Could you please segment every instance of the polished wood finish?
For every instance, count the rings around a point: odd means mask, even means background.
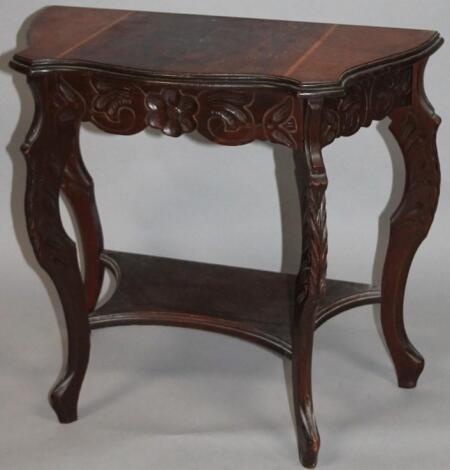
[[[90,329],[108,326],[132,324],[163,324],[205,329],[242,337],[292,358],[293,391],[300,459],[307,468],[316,466],[320,440],[314,416],[312,393],[312,362],[314,331],[327,320],[354,306],[381,302],[382,328],[402,387],[414,387],[423,368],[423,360],[407,338],[403,317],[403,301],[407,275],[415,252],[429,230],[436,209],[440,181],[436,147],[436,133],[439,121],[425,95],[422,78],[427,58],[443,43],[438,32],[231,18],[62,7],[49,7],[38,14],[29,31],[29,47],[15,55],[10,66],[26,74],[35,98],[36,114],[22,150],[27,161],[26,215],[29,235],[38,260],[55,284],[64,309],[69,342],[63,375],[52,392],[52,404],[62,423],[76,420],[78,398],[89,357]],[[105,251],[92,181],[82,161],[79,146],[79,126],[87,120],[106,132],[125,135],[136,134],[149,126],[173,137],[196,131],[213,142],[224,145],[242,145],[258,139],[292,147],[302,213],[302,248],[300,269],[297,276],[115,252]],[[403,199],[392,218],[389,243],[380,287],[332,280],[326,278],[327,242],[325,195],[328,182],[321,151],[337,138],[351,135],[388,115],[405,160],[406,180]],[[81,236],[84,272],[78,266],[76,245],[64,232],[59,213],[59,194],[63,191],[73,211]],[[105,268],[116,276],[117,289],[104,305],[96,307]]]
[[[102,263],[100,261],[100,256],[103,250],[103,239],[101,226],[95,202],[94,191],[94,184],[82,161],[79,146],[79,142],[75,142],[66,164],[61,189],[68,201],[72,209],[74,217],[82,228],[80,232],[81,237],[84,268],[84,280],[86,295],[87,308],[89,312],[95,308],[102,285],[104,270]]]
[[[71,422],[77,419],[77,404],[81,386],[88,363],[90,346],[90,335],[86,295],[78,263],[76,245],[66,234],[61,221],[59,209],[59,195],[64,177],[64,170],[77,145],[81,110],[74,107],[68,108],[63,97],[58,95],[57,80],[53,74],[42,74],[29,81],[33,92],[36,104],[36,112],[31,129],[22,148],[27,164],[27,182],[25,200],[25,209],[28,232],[37,260],[53,281],[58,292],[64,311],[67,330],[68,345],[64,371],[51,393],[51,403],[61,422]],[[53,96],[55,100],[48,100],[47,96]]]
[[[419,376],[424,368],[424,360],[408,339],[405,329],[403,317],[403,300],[408,272],[417,249],[426,236],[432,223],[438,200],[440,183],[440,173],[436,145],[436,134],[440,121],[424,93],[423,78],[426,58],[413,65],[412,98],[408,106],[396,109],[391,113],[392,122],[390,128],[402,150],[406,172],[406,179],[403,197],[392,217],[389,243],[383,272],[381,314],[383,331],[395,365],[400,387],[409,388],[415,387]]]
[[[227,334],[232,334],[262,345],[288,357],[292,356],[292,340],[290,325],[295,308],[295,275],[216,265],[196,262],[117,252],[105,251],[102,255],[102,261],[114,276],[117,286],[111,298],[103,305],[89,315],[89,321],[92,328],[97,328],[130,324],[152,324],[173,325],[210,330]],[[327,289],[319,307],[315,321],[317,327],[344,310],[366,304],[381,302],[381,293],[376,288],[363,284],[332,280],[327,280]]]
[[[412,30],[358,26],[191,15],[62,7],[48,7],[37,17],[31,28],[29,36],[29,48],[16,55],[15,59],[29,66],[67,65],[72,64],[116,70],[135,71],[162,77],[190,77],[233,76],[283,79],[294,84],[323,85],[336,84],[351,72],[364,67],[401,59],[420,50],[425,50],[436,42],[438,35],[435,31]]]

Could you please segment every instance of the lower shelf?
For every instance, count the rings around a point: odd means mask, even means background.
[[[108,302],[90,314],[89,319],[92,328],[132,324],[160,324],[205,329],[241,337],[265,346],[290,357],[292,350],[290,328],[294,307],[295,275],[209,264],[118,252],[108,251],[102,255],[103,262],[116,278],[117,288]],[[380,301],[380,291],[368,285],[327,279],[326,291],[317,314],[316,327],[337,314],[350,308]]]

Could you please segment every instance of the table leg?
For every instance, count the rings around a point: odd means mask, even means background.
[[[423,358],[410,342],[405,329],[403,312],[404,294],[408,274],[415,252],[426,236],[432,223],[439,196],[440,175],[436,144],[436,134],[440,121],[426,97],[423,85],[423,76],[426,59],[415,65],[413,69],[412,101],[410,106],[396,109],[390,115],[392,122],[390,128],[402,151],[406,173],[404,193],[401,201],[391,220],[389,242],[383,271],[381,313],[383,332],[395,366],[400,387],[409,388],[415,387],[424,366]]]
[[[320,125],[322,110],[322,100],[308,102],[305,124],[305,144],[304,151],[295,152],[296,167],[302,214],[302,257],[300,271],[297,278],[296,293],[296,308],[294,315],[292,333],[293,348],[292,363],[294,404],[295,408],[300,459],[305,467],[315,467],[320,445],[320,439],[314,416],[312,395],[311,376],[312,356],[316,311],[320,296],[325,286],[327,246],[327,238],[325,210],[325,192],[327,185],[327,179],[321,153],[320,136]]]
[[[25,205],[28,232],[37,260],[50,277],[56,287],[64,312],[68,341],[65,361],[62,375],[51,392],[51,403],[61,422],[71,422],[77,419],[77,404],[80,390],[88,363],[90,346],[90,333],[85,292],[78,264],[76,245],[67,235],[62,224],[59,208],[59,196],[66,164],[78,144],[80,120],[84,109],[82,100],[66,89],[59,75],[54,73],[37,73],[29,76],[29,82],[35,98],[36,110],[32,125],[22,149],[27,163],[27,179]]]
[[[90,313],[95,308],[103,282],[104,268],[103,264],[100,260],[100,255],[103,250],[103,239],[101,226],[94,195],[94,183],[82,160],[78,141],[74,143],[74,148],[67,161],[66,165],[61,189],[64,193],[71,207],[78,226],[81,238],[83,253],[85,274],[84,275],[84,282],[86,293],[87,309]]]

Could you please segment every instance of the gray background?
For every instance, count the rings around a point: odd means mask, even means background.
[[[80,421],[70,425],[59,425],[45,397],[61,366],[61,334],[56,320],[62,313],[53,288],[35,262],[25,233],[23,212],[24,164],[18,150],[31,119],[33,105],[23,77],[12,77],[6,64],[17,43],[23,46],[24,34],[15,35],[26,18],[46,3],[42,1],[13,2],[1,0],[0,131],[4,150],[0,173],[0,301],[2,322],[0,332],[0,468],[11,469],[238,469],[298,469],[297,452],[286,381],[288,365],[272,353],[233,338],[203,332],[160,327],[127,327],[94,332],[91,361],[80,401]],[[150,131],[128,138],[105,135],[86,125],[80,141],[87,166],[95,179],[106,242],[108,248],[271,270],[297,271],[300,247],[298,206],[289,151],[260,143],[234,148],[214,146],[194,136],[169,139]],[[372,307],[358,308],[330,322],[316,334],[314,365],[314,397],[322,444],[319,467],[338,469],[442,469],[450,467],[450,361],[449,220],[450,190],[448,153],[450,149],[449,90],[450,61],[447,43],[430,61],[426,78],[427,93],[443,120],[438,140],[442,166],[442,195],[435,223],[412,266],[406,296],[407,324],[411,339],[426,358],[427,364],[416,391],[397,389],[393,368],[378,334]],[[348,139],[341,139],[324,152],[329,177],[328,204],[330,242],[329,277],[371,282],[373,258],[385,249],[387,218],[401,193],[403,175],[399,151],[383,122]],[[450,39],[450,5],[447,0],[399,1],[362,0],[318,1],[289,0],[273,1],[83,1],[58,3],[79,5],[435,29]],[[64,215],[68,231],[72,233],[68,216]]]

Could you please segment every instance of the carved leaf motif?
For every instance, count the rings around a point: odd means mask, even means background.
[[[373,104],[374,111],[373,112],[375,119],[381,119],[390,113],[393,109],[399,96],[405,96],[410,94],[412,82],[411,70],[408,67],[407,69],[398,71],[397,73],[384,74],[379,77],[377,86],[375,90]]]
[[[273,108],[269,114],[270,118],[269,121],[279,125],[287,121],[291,117],[293,108],[293,104],[292,99],[288,99]]]
[[[254,91],[228,90],[215,90],[202,92],[198,96],[200,109],[198,115],[198,131],[207,138],[221,144],[228,145],[240,145],[253,141],[257,136],[256,130],[255,117],[251,108],[254,101]]]
[[[293,112],[293,99],[289,96],[286,100],[274,106],[266,113],[263,124],[268,139],[274,142],[282,144],[292,148],[296,146],[295,138],[295,134],[297,131],[297,124]]]
[[[407,161],[409,179],[411,182],[407,195],[404,200],[401,214],[397,222],[399,226],[406,226],[411,225],[416,227],[420,225],[426,229],[431,225],[436,208],[439,192],[440,171],[437,156],[437,152],[434,143],[434,136],[432,140],[427,132],[422,130],[413,112],[408,112],[401,126],[402,131],[398,136],[398,140],[402,147],[406,155],[414,155],[414,158],[410,157]],[[436,129],[439,125],[435,122]]]
[[[59,266],[63,268],[69,266],[71,261],[70,252],[67,248],[67,238],[62,236],[55,226],[55,220],[59,220],[59,205],[58,201],[59,191],[59,184],[62,174],[61,158],[53,152],[49,152],[42,157],[31,158],[27,160],[28,170],[33,177],[28,184],[26,202],[28,217],[29,233],[37,259],[46,270],[50,266]]]
[[[226,92],[221,91],[208,95],[208,102],[211,108],[211,114],[221,119],[225,124],[225,132],[236,131],[241,127],[246,125],[250,120],[249,114],[245,110],[245,106],[250,104],[252,100],[247,93],[239,92]]]
[[[338,105],[338,114],[341,118],[339,123],[340,127],[340,135],[349,136],[357,132],[357,131],[362,125],[364,121],[364,116],[368,107],[368,103],[364,91],[364,86],[357,84],[350,88],[348,93]]]
[[[294,147],[295,143],[292,138],[289,134],[279,129],[275,129],[270,135],[270,140],[287,146],[288,147]]]
[[[328,145],[336,138],[340,136],[349,136],[355,133],[363,126],[369,126],[373,120],[380,120],[387,116],[397,105],[407,103],[411,92],[411,68],[402,69],[386,72],[375,77],[371,76],[354,81],[347,89],[344,98],[332,98],[325,100],[322,123],[321,136],[322,145]]]
[[[130,88],[126,86],[122,88],[115,89],[105,82],[98,82],[94,85],[99,94],[94,103],[94,107],[96,111],[99,111],[107,114],[110,119],[114,121],[119,121],[120,108],[128,107],[133,104]]]
[[[295,148],[298,140],[298,124],[295,113],[295,101],[293,96],[282,91],[262,88],[255,89],[241,88],[203,87],[192,84],[186,86],[167,83],[162,84],[146,79],[129,80],[111,76],[102,72],[86,72],[77,81],[71,80],[72,90],[62,91],[63,99],[71,99],[73,94],[81,90],[82,95],[90,98],[83,115],[83,120],[89,120],[106,132],[128,135],[142,131],[148,126],[160,130],[166,134],[174,137],[196,130],[205,137],[217,143],[225,145],[243,145],[256,139],[267,140]]]
[[[333,142],[340,134],[340,119],[338,111],[332,108],[325,108],[324,111],[322,129],[322,143],[324,146],[329,144]]]
[[[93,100],[90,116],[92,121],[99,127],[108,132],[124,134],[129,134],[137,132],[145,128],[137,121],[136,114],[143,107],[144,95],[143,91],[136,85],[129,85],[116,81],[109,82],[101,80],[95,81],[91,79],[91,85],[96,94]]]
[[[63,77],[59,77],[58,87],[53,99],[53,103],[57,110],[58,118],[60,121],[65,122],[75,119],[77,117],[81,117],[85,114],[86,104],[84,99]]]
[[[300,307],[309,295],[315,297],[324,292],[327,266],[327,253],[328,249],[326,219],[326,205],[325,200],[324,187],[311,185],[306,190],[303,196],[302,206],[305,210],[302,223],[303,227],[303,242],[301,268],[299,273],[297,290],[299,293],[297,301]]]

